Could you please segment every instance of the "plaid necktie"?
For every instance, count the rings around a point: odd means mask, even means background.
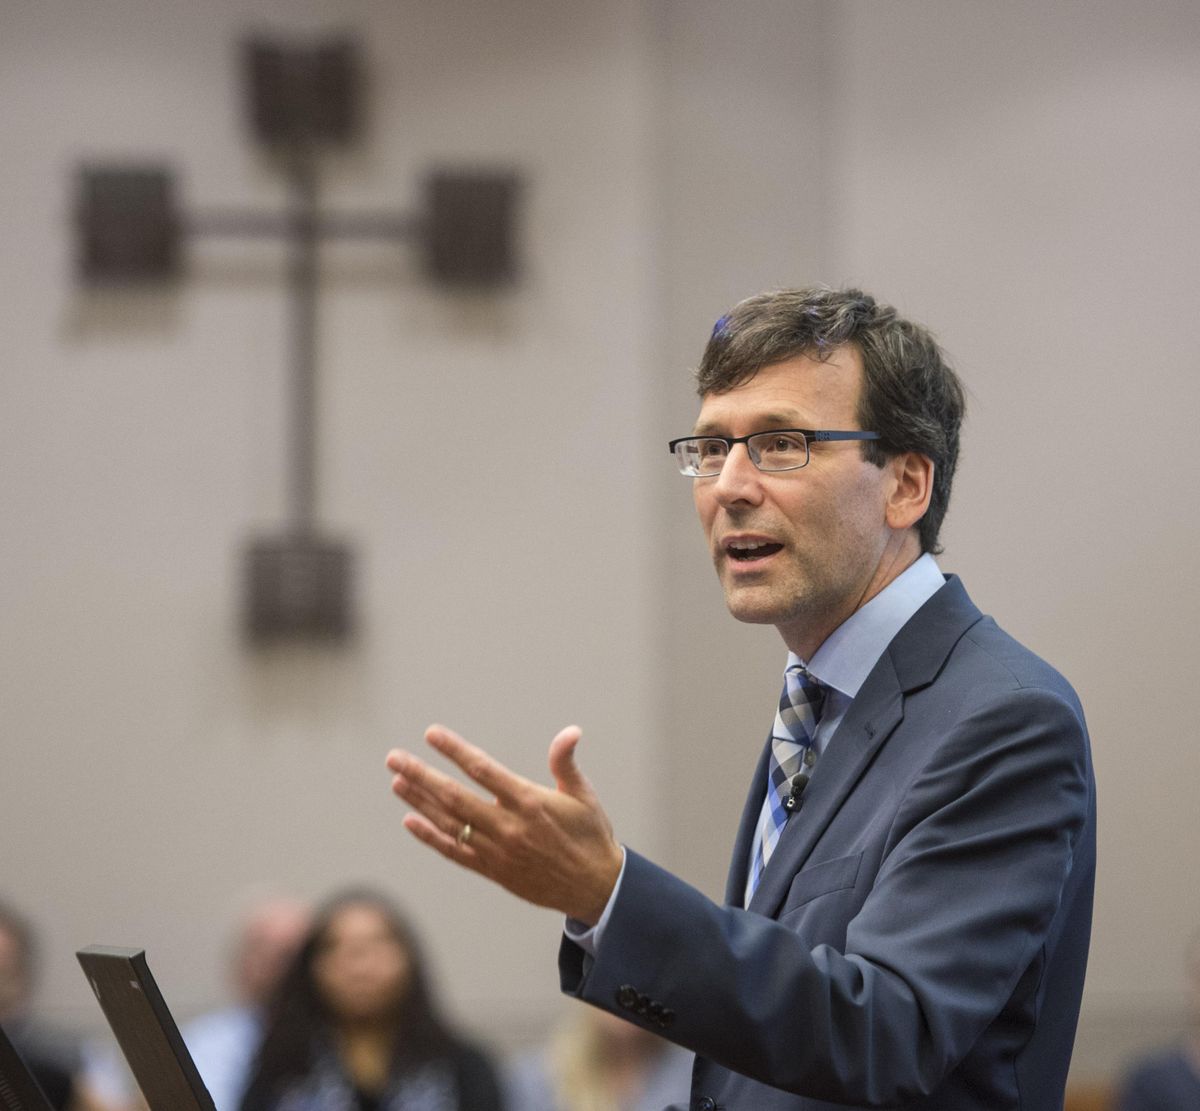
[[[785,671],[785,682],[771,737],[771,749],[768,768],[769,782],[755,840],[755,846],[745,900],[747,906],[794,807],[793,798],[798,798],[816,759],[812,744],[827,689],[801,665],[794,665]],[[802,776],[795,784],[799,789],[793,793],[793,779]]]

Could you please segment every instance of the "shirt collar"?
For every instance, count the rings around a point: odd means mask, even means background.
[[[822,683],[853,699],[877,661],[897,633],[933,594],[944,585],[945,580],[933,556],[926,552],[866,604],[856,611],[827,637],[807,665],[794,653],[788,652],[788,666],[802,665]]]

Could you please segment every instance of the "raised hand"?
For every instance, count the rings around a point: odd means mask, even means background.
[[[599,919],[620,873],[623,854],[600,802],[574,760],[581,733],[572,725],[557,733],[549,748],[549,766],[556,786],[551,789],[515,774],[479,748],[443,726],[433,724],[425,733],[426,742],[493,797],[485,798],[410,753],[393,749],[386,761],[393,774],[392,791],[412,807],[402,822],[413,835],[452,861],[477,872],[529,902],[558,910],[591,926]]]

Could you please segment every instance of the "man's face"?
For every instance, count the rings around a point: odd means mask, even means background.
[[[920,550],[914,536],[889,527],[886,518],[888,500],[896,487],[897,467],[865,462],[859,442],[812,443],[809,464],[800,470],[761,473],[750,460],[744,444],[735,446],[717,477],[694,479],[694,498],[729,609],[739,621],[776,624],[789,647],[807,660],[829,633],[894,577]],[[859,351],[847,345],[822,363],[801,355],[764,368],[749,381],[729,391],[704,397],[695,433],[734,437],[783,428],[858,430],[857,408],[863,375]]]
[[[257,1005],[266,1005],[302,945],[309,928],[310,916],[308,908],[284,898],[263,903],[249,916],[242,929],[234,966],[235,987],[242,1001]]]

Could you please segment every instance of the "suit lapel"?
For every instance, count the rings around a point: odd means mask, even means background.
[[[757,763],[741,818],[728,874],[725,898],[726,905],[742,908],[744,904],[745,889],[748,879],[750,853],[761,809],[768,772],[768,760],[772,736],[768,735]]]
[[[767,916],[776,915],[796,874],[801,870],[817,842],[879,750],[903,719],[905,695],[931,682],[960,636],[981,617],[956,576],[948,576],[946,585],[930,598],[893,639],[863,684],[821,758],[806,789],[801,810],[787,823],[748,909]],[[742,906],[748,861],[766,779],[766,753],[764,749],[741,821],[726,896],[728,904]]]

